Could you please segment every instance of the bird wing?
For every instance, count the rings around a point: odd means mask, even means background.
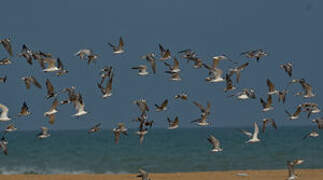
[[[30,78],[32,83],[37,87],[41,89],[42,88],[41,84],[37,81],[35,77],[31,76]]]

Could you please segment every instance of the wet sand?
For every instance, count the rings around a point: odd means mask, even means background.
[[[217,171],[209,172],[175,173],[151,173],[150,176],[152,180],[261,180],[283,180],[287,178],[288,174],[287,168],[283,170],[254,170],[232,171]],[[114,180],[133,180],[138,179],[135,174],[80,174],[76,175],[0,175],[0,180],[64,180],[105,180],[109,179]],[[298,179],[307,180],[323,180],[323,169],[297,169],[296,174],[298,175]]]

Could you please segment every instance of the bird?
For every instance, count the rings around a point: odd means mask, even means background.
[[[156,75],[157,70],[156,59],[155,60],[155,55],[154,53],[150,53],[144,56],[142,56],[142,59],[146,59],[150,64],[154,75],[155,73]]]
[[[277,89],[276,91],[274,84],[268,79],[266,81],[268,88],[268,93],[269,95],[278,94],[279,93]]]
[[[277,130],[278,127],[277,126],[275,121],[271,118],[264,118],[262,122],[263,122],[262,131],[264,133],[265,133],[265,129],[268,124],[270,124]]]
[[[317,131],[313,130],[312,131],[306,134],[303,138],[304,140],[309,137],[310,137],[314,138],[319,136],[319,133]]]
[[[74,114],[72,115],[75,117],[79,117],[84,115],[88,113],[85,109],[85,105],[83,101],[83,99],[80,93],[79,93],[76,98],[72,101],[77,112]]]
[[[201,114],[201,117],[195,120],[191,121],[191,123],[195,123],[199,126],[208,126],[209,124],[207,121],[208,115],[206,114]]]
[[[251,98],[251,99],[255,99],[256,97],[254,89],[250,89],[244,88],[246,89],[241,89],[243,90],[234,95],[230,95],[229,97],[236,96],[237,98],[237,99],[241,100],[245,100]]]
[[[23,44],[21,52],[17,55],[20,57],[24,57],[26,60],[28,64],[32,65],[33,63],[32,61],[33,57],[37,56],[37,57],[40,61],[41,57],[38,58],[37,53],[33,53],[25,44]]]
[[[135,177],[139,177],[143,180],[151,180],[151,178],[149,178],[149,174],[145,171],[143,169],[139,169],[139,174]]]
[[[115,54],[121,54],[125,52],[124,47],[123,49],[124,43],[124,42],[121,36],[119,40],[119,44],[120,45],[116,46],[110,43],[107,44],[111,47],[112,47],[114,55]]]
[[[0,77],[0,81],[1,83],[5,83],[7,80],[7,76],[6,75],[2,77]]]
[[[98,88],[100,89],[102,94],[102,98],[107,98],[111,96],[112,96],[112,87],[113,77],[113,73],[109,79],[109,81],[107,81],[106,87],[103,87],[101,84],[97,83]]]
[[[207,103],[207,105],[205,109],[201,104],[196,101],[193,101],[193,104],[199,108],[202,114],[203,115],[207,115],[208,116],[210,114],[211,104],[208,100]]]
[[[47,93],[47,97],[46,98],[48,99],[56,96],[56,94],[54,90],[54,86],[52,84],[49,79],[46,79],[46,83]]]
[[[242,71],[249,65],[248,61],[247,63],[245,63],[237,67],[230,69],[229,70],[229,74],[230,78],[234,73],[236,76],[236,82],[239,83],[240,79],[240,75],[241,71]]]
[[[283,91],[278,91],[278,102],[282,102],[284,105],[286,101],[286,95],[287,97],[288,90],[281,90]]]
[[[55,116],[56,118],[55,114],[56,113],[47,115],[46,116],[50,119],[48,120],[49,124],[54,124],[55,122]]]
[[[260,100],[260,101],[263,107],[263,110],[261,111],[265,112],[268,111],[273,110],[272,103],[272,97],[273,96],[269,95],[268,94],[267,101],[266,103],[261,97]]]
[[[83,59],[93,54],[93,53],[91,49],[80,49],[79,51],[74,54],[74,56],[79,56],[81,60],[82,59]]]
[[[46,127],[41,127],[41,131],[38,135],[39,140],[40,139],[44,139],[49,137],[50,135],[48,132],[48,128]]]
[[[56,73],[57,76],[61,76],[69,72],[68,70],[64,69],[64,66],[60,59],[61,58],[57,58],[57,68],[59,69]]]
[[[286,109],[285,111],[288,115],[290,120],[295,120],[299,118],[299,115],[302,111],[302,105],[298,105],[296,110],[293,114],[289,113]]]
[[[235,90],[236,88],[233,84],[233,83],[229,75],[227,73],[226,75],[226,86],[224,90],[225,92]]]
[[[21,110],[18,115],[19,116],[27,116],[31,114],[30,110],[29,112],[29,108],[26,103],[27,102],[23,102],[23,104],[21,108]]]
[[[45,112],[44,115],[44,116],[48,116],[54,114],[58,112],[56,108],[57,108],[58,104],[59,103],[57,99],[55,98],[49,110],[50,111]]]
[[[174,63],[175,64],[171,65],[166,62],[164,62],[165,66],[167,66],[168,67],[170,72],[176,73],[181,71],[181,68],[180,70],[178,59],[177,61],[176,57],[173,58]]]
[[[211,151],[214,152],[219,152],[223,151],[223,150],[220,145],[220,141],[212,135],[209,135],[208,140],[212,145],[213,146]]]
[[[12,64],[12,60],[11,62],[10,58],[6,58],[8,57],[1,59],[0,61],[0,65],[7,65]]]
[[[287,161],[287,165],[289,174],[287,180],[294,180],[298,177],[295,175],[295,171],[294,169],[296,165],[299,165],[303,163],[304,161],[305,160],[301,160],[297,159],[298,160],[291,161]]]
[[[143,76],[150,74],[149,73],[147,70],[147,66],[145,65],[140,65],[138,66],[133,67],[130,69],[138,70],[138,75]]]
[[[318,117],[320,118],[316,118],[311,121],[315,123],[316,123],[318,127],[318,129],[323,129],[323,117]]]
[[[40,61],[43,63],[46,63],[47,64],[47,68],[43,69],[43,72],[55,72],[61,70],[56,66],[57,60],[57,59],[50,57],[46,58],[44,58]]]
[[[308,119],[311,115],[312,114],[318,113],[321,112],[321,111],[317,104],[316,103],[306,102],[301,105],[303,109],[303,111],[306,111],[307,113],[307,117]]]
[[[193,61],[194,62],[193,67],[194,69],[198,69],[202,67],[203,66],[203,62],[201,58],[195,57],[188,57],[187,59],[188,63],[189,61]]]
[[[25,86],[27,90],[30,89],[31,84],[35,85],[37,88],[42,89],[42,86],[41,85],[34,76],[25,76],[21,78],[24,82],[25,84]]]
[[[118,144],[121,133],[127,136],[128,135],[127,130],[127,128],[126,128],[124,123],[118,123],[117,127],[115,128],[113,128],[113,129],[115,144]]]
[[[188,95],[185,93],[182,93],[175,95],[175,99],[179,99],[186,100],[188,99]]]
[[[177,115],[173,121],[172,120],[171,121],[169,117],[167,118],[168,122],[168,129],[175,129],[179,127],[178,123],[179,125],[179,119]]]
[[[94,133],[99,131],[100,129],[101,123],[99,123],[89,129],[88,132],[88,134]]]
[[[243,133],[249,137],[250,138],[247,142],[246,140],[246,143],[255,143],[260,142],[260,139],[258,138],[259,130],[258,126],[256,122],[254,122],[254,132],[253,134],[247,131],[243,130],[241,130],[242,132]]]
[[[301,79],[299,82],[303,88],[305,92],[303,97],[306,98],[310,98],[315,96],[315,95],[312,90],[312,86],[306,82],[305,81],[304,79]]]
[[[140,120],[140,124],[138,130],[137,132],[136,130],[136,134],[139,136],[139,143],[142,144],[144,139],[144,134],[145,136],[148,132],[148,130],[145,126],[144,128],[145,121],[143,119],[141,122]]]
[[[6,138],[3,136],[0,141],[0,147],[4,154],[4,155],[8,155],[8,151],[7,146],[8,142]]]
[[[144,99],[140,99],[133,102],[133,103],[137,105],[137,106],[140,110],[142,114],[145,114],[145,112],[149,111],[149,106],[148,108],[147,101]]]
[[[162,111],[166,111],[167,110],[168,100],[169,99],[165,99],[161,105],[160,106],[157,104],[155,104],[156,110],[158,112]]]
[[[293,67],[292,63],[288,62],[288,63],[280,65],[280,68],[284,70],[288,75],[290,78],[292,76],[293,68]]]
[[[217,68],[213,71],[215,72],[209,72],[209,76],[205,78],[205,81],[210,82],[215,82],[213,83],[219,82],[223,82],[224,80],[222,76],[223,72],[220,68]]]
[[[11,40],[9,38],[5,38],[5,39],[0,40],[0,42],[9,54],[11,56],[13,56],[13,53],[11,44]]]
[[[12,119],[8,117],[8,115],[9,109],[7,108],[8,107],[2,104],[0,104],[1,113],[0,116],[0,121],[9,121]]]
[[[167,73],[171,74],[171,78],[170,76],[169,80],[176,81],[181,81],[182,79],[179,74],[179,72],[174,72],[176,73],[169,71],[164,71]]]
[[[16,131],[17,129],[14,124],[10,124],[6,127],[5,131],[6,133]]]
[[[268,56],[268,53],[261,49],[257,49],[255,50],[249,50],[241,53],[240,55],[244,55],[248,58],[256,58],[257,62],[259,62],[260,58],[265,57],[263,56]]]
[[[165,48],[160,44],[159,43],[160,55],[161,56],[160,59],[161,60],[163,61],[171,58],[171,53],[169,49],[165,50],[167,49],[163,49]]]

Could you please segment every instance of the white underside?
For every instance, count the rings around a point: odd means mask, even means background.
[[[87,114],[89,112],[83,111],[81,111],[76,113],[72,116],[78,116],[76,117],[81,116]]]
[[[202,126],[208,126],[210,124],[207,122],[198,122],[197,125]]]
[[[299,116],[290,116],[290,120],[294,120],[299,118]]]
[[[260,139],[256,138],[255,139],[251,139],[246,142],[247,143],[255,143],[260,142]]]
[[[224,150],[220,148],[216,148],[211,150],[213,152],[220,152]]]
[[[42,70],[45,72],[52,72],[60,70],[56,67],[51,67],[53,68],[48,68]]]
[[[144,135],[148,133],[148,131],[137,131],[136,134],[139,135]]]
[[[115,54],[119,54],[124,53],[124,50],[119,50],[112,52]]]
[[[102,98],[106,98],[112,96],[112,93],[107,93],[109,94],[104,94],[102,97]]]
[[[176,126],[171,126],[167,128],[171,130],[174,129],[175,129],[179,127],[178,125],[174,125]]]
[[[273,109],[273,107],[268,107],[270,108],[264,108],[262,111],[264,112],[269,111]]]
[[[58,112],[55,108],[54,110],[49,111],[44,113],[44,116],[48,116],[54,114]]]
[[[177,81],[183,80],[180,78],[170,78],[170,80]]]
[[[0,117],[0,121],[10,121],[11,119],[12,118],[6,117]]]
[[[139,72],[138,75],[143,76],[150,74],[147,72]]]
[[[47,134],[49,135],[43,135],[37,136],[42,139],[49,137],[51,135]]]
[[[242,100],[249,99],[249,98],[246,94],[242,94],[242,95],[237,96],[237,98]]]

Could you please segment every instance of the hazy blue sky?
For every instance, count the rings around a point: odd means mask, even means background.
[[[150,116],[158,127],[167,127],[166,117],[179,115],[181,126],[192,127],[190,121],[199,117],[199,110],[191,103],[191,99],[205,104],[208,99],[212,104],[212,114],[209,118],[215,127],[244,125],[249,126],[265,117],[271,117],[277,120],[279,125],[305,124],[311,125],[304,115],[297,121],[288,121],[284,110],[294,111],[297,104],[303,102],[302,98],[289,95],[286,105],[278,104],[276,96],[273,101],[275,110],[267,113],[262,113],[259,99],[242,102],[227,98],[223,91],[225,83],[207,84],[204,80],[208,71],[204,69],[195,70],[181,58],[182,82],[170,82],[168,74],[162,73],[167,69],[162,63],[158,62],[158,74],[140,78],[130,67],[145,63],[140,57],[150,52],[158,52],[158,42],[174,52],[187,48],[193,48],[206,63],[211,63],[211,56],[226,54],[241,64],[247,61],[252,62],[242,74],[239,88],[255,88],[257,97],[265,97],[266,78],[270,77],[278,89],[285,88],[290,78],[278,66],[289,61],[295,64],[294,78],[304,78],[312,85],[317,96],[310,100],[321,105],[322,97],[319,92],[323,87],[321,78],[323,31],[322,19],[323,15],[322,1],[317,0],[287,1],[268,1],[264,0],[250,1],[217,0],[213,1],[174,0],[114,1],[61,0],[51,1],[19,1],[15,0],[2,2],[0,38],[11,38],[14,52],[18,53],[24,43],[34,50],[41,50],[52,53],[61,59],[70,73],[62,77],[58,77],[54,74],[42,72],[38,64],[28,65],[23,58],[13,57],[13,64],[1,67],[1,75],[8,74],[8,82],[0,85],[0,102],[9,107],[11,117],[18,113],[23,102],[26,101],[32,112],[31,117],[14,119],[19,129],[36,129],[44,125],[49,126],[43,114],[50,106],[53,100],[46,100],[45,79],[49,78],[57,89],[75,85],[82,94],[89,114],[77,120],[71,117],[74,112],[72,105],[60,106],[57,115],[56,124],[49,127],[61,129],[87,128],[98,122],[102,122],[104,128],[111,128],[121,121],[126,122],[131,128],[138,125],[130,121],[140,113],[132,102],[139,98],[145,98],[153,110],[153,104],[160,103],[166,98],[170,100],[168,111],[159,113],[151,112]],[[99,69],[106,65],[112,65],[115,69],[115,77],[113,85],[113,97],[103,100],[96,84],[99,79]],[[72,55],[81,48],[92,48],[100,57],[95,64],[89,65]],[[239,56],[240,52],[255,48],[263,48],[271,54],[259,63]],[[36,76],[43,86],[43,91],[33,87],[26,91],[21,77],[30,74]],[[126,54],[114,56],[107,42],[116,43],[121,35],[124,39]],[[190,97],[188,102],[176,101],[172,98],[179,92],[187,92]],[[226,71],[232,64],[224,62],[219,66]],[[298,84],[289,90],[292,94],[301,88]],[[8,55],[1,46],[0,57],[2,58]]]

